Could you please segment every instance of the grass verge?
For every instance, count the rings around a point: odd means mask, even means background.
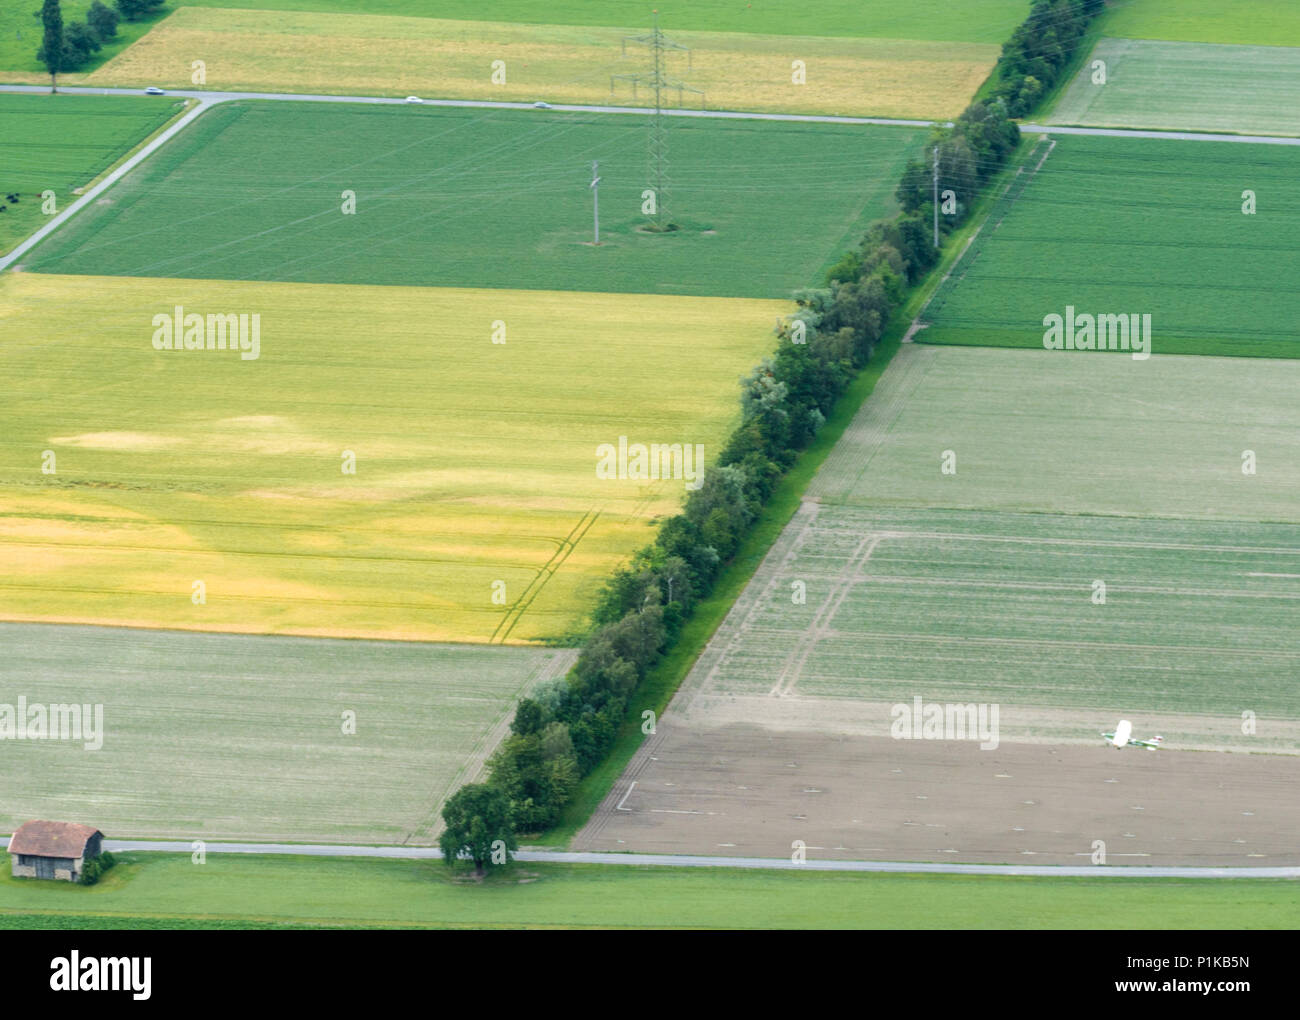
[[[0,853],[0,925],[165,927],[179,918],[185,927],[221,928],[281,926],[443,928],[965,928],[1284,928],[1293,924],[1300,886],[1285,880],[1207,880],[911,875],[629,865],[516,864],[477,881],[464,869],[448,869],[443,863],[285,856],[211,855],[199,866],[188,854],[120,854],[120,863],[95,887],[8,877],[7,857]]]

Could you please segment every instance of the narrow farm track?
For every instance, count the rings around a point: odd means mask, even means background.
[[[1055,877],[1164,878],[1300,878],[1300,867],[1188,867],[992,865],[829,860],[808,859],[800,864],[784,858],[742,857],[720,857],[697,855],[578,852],[523,849],[514,855],[519,862],[703,868],[732,868],[801,871],[875,872],[917,874],[923,873]],[[210,843],[204,844],[205,853],[223,853],[402,859],[442,859],[438,848],[399,846],[357,846],[306,844]],[[191,842],[140,840],[104,840],[104,849],[115,853],[135,851],[193,853],[195,848]],[[0,846],[8,847],[9,837],[0,837]]]
[[[1069,127],[1023,123],[1020,130],[1027,134],[1069,134],[1173,140],[1231,142],[1259,144],[1300,145],[1300,138],[1211,132],[1163,131],[1133,129]],[[891,118],[772,113],[719,110],[675,110],[663,110],[665,116],[711,119],[727,119],[914,127],[951,126],[951,122]],[[167,96],[195,99],[208,105],[235,100],[255,100],[406,105],[406,99],[392,97],[191,90],[169,90]],[[505,109],[532,109],[531,103],[423,98],[421,105],[469,108]],[[597,105],[553,104],[546,107],[552,111],[646,115],[654,113],[653,108]],[[97,95],[141,95],[141,89],[72,87],[65,86],[59,91],[70,94]],[[0,85],[0,92],[46,94],[50,90],[43,86],[19,85]]]

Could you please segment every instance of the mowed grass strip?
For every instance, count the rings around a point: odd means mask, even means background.
[[[670,129],[670,172],[665,207],[682,229],[668,234],[646,233],[648,118],[632,115],[579,116],[542,112],[240,101],[211,109],[105,196],[105,203],[79,216],[25,259],[27,269],[63,273],[589,291],[612,291],[775,298],[814,283],[870,221],[894,209],[893,190],[902,167],[923,142],[923,130],[761,122],[674,121]],[[592,161],[600,163],[601,246],[593,246]],[[355,194],[355,215],[344,214],[345,192]]]
[[[1106,36],[1191,42],[1275,46],[1300,46],[1300,8],[1293,4],[1270,0],[1179,0],[1176,4],[1163,0],[1128,0],[1121,4],[1113,4],[1104,16],[1103,26]]]
[[[145,97],[0,94],[0,210],[0,253],[7,252],[54,215],[44,211],[43,192],[54,192],[54,213],[67,207],[84,187],[110,167],[182,109],[182,103]],[[16,203],[6,200],[11,193],[17,196]]]
[[[557,650],[276,638],[99,628],[1,624],[0,704],[102,706],[102,746],[88,750],[84,739],[10,739],[0,760],[0,831],[8,833],[31,817],[87,818],[111,836],[428,844],[440,827],[439,806],[461,782],[471,779],[495,744],[517,699],[543,677],[563,671],[574,653]]]
[[[784,302],[512,291],[325,286],[8,274],[0,283],[5,398],[0,426],[0,618],[293,634],[477,641],[555,641],[582,629],[594,593],[615,566],[650,539],[652,519],[677,512],[687,480],[597,479],[597,446],[620,442],[701,444],[707,470],[739,416],[736,381],[770,350],[772,321],[789,308]],[[152,345],[154,315],[173,316],[176,305],[197,314],[260,314],[260,357],[250,361],[231,351],[158,351]],[[195,580],[206,583],[205,604],[190,601]],[[55,456],[56,473],[41,473],[46,449]],[[345,450],[355,455],[355,474],[343,474]]]
[[[1108,38],[1100,40],[1053,110],[1047,122],[1072,125],[1193,130],[1286,135],[1300,134],[1300,48],[1277,46],[1244,46],[1150,41]],[[1093,84],[1093,62],[1100,59],[1106,65],[1105,84]]]
[[[1063,136],[1008,211],[999,208],[924,313],[933,325],[917,337],[924,342],[1043,348],[1046,315],[1066,315],[1067,305],[1087,314],[1150,314],[1153,352],[1278,357],[1300,356],[1300,288],[1285,272],[1300,225],[1300,146]],[[1255,214],[1245,214],[1246,190],[1255,193]]]
[[[645,106],[653,96],[611,76],[648,73],[651,57],[646,46],[623,46],[628,29],[329,14],[181,8],[146,37],[86,79],[89,85],[193,87],[192,61],[205,61],[205,88],[240,91],[320,92],[469,99]],[[701,108],[946,119],[959,113],[994,64],[998,53],[995,44],[692,32],[673,36],[692,52],[670,51],[665,71],[705,95],[670,93],[671,104]],[[802,60],[807,70],[805,83],[792,81],[793,61]]]
[[[808,489],[820,501],[865,506],[903,506],[1300,523],[1300,441],[1295,394],[1300,386],[1300,361],[1154,356],[1138,363],[1125,354],[952,348],[905,346]],[[1245,450],[1254,453],[1255,474],[1243,473]],[[953,472],[943,472],[944,451],[952,451]]]
[[[477,882],[434,862],[210,854],[204,867],[195,867],[188,856],[131,852],[94,887],[11,878],[8,866],[0,868],[0,927],[11,914],[43,914],[52,926],[61,918],[138,918],[145,928],[153,917],[199,917],[223,928],[242,918],[257,923],[363,924],[446,927],[908,928],[1291,928],[1296,908],[1295,882],[1284,880],[1056,879],[989,876],[857,874],[621,865],[518,864]]]

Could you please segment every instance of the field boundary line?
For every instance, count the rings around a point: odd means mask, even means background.
[[[1296,657],[1297,653],[1278,650],[1251,648],[1222,648],[1174,645],[1135,644],[1111,642],[1093,642],[1064,639],[1039,638],[988,637],[948,634],[930,634],[914,632],[874,631],[855,631],[854,635],[898,641],[924,642],[928,643],[941,642],[964,644],[1017,645],[1032,648],[1052,646],[1085,649],[1097,648],[1162,652],[1192,651],[1201,654],[1208,652],[1218,652],[1236,657],[1249,656],[1287,659]]]
[[[1032,544],[1188,551],[1203,551],[1300,556],[1300,549],[1284,547],[1208,545],[1204,544],[1152,542],[1127,542],[1110,539],[1083,539],[980,534],[969,532],[914,531],[902,529],[894,537],[948,540],[961,540]],[[1124,520],[1155,520],[1176,522],[1237,523],[1257,524],[1262,522],[1223,518],[1204,519],[1192,518],[1124,518]],[[876,509],[857,504],[840,504],[855,509],[867,510]],[[959,512],[979,513],[984,511],[959,508],[953,508]],[[1018,514],[1018,511],[992,511],[996,513]],[[915,508],[923,510],[948,508]],[[1295,527],[1289,522],[1283,522],[1286,526]],[[1075,515],[1080,518],[1094,515]]]
[[[848,580],[852,583],[872,583],[886,585],[929,585],[989,589],[1070,592],[1079,592],[1081,585],[1062,582],[1034,581],[982,581],[974,579],[955,578],[922,577],[899,575],[879,575],[858,573]],[[1226,598],[1300,599],[1300,592],[1254,592],[1242,590],[1212,590],[1172,587],[1155,587],[1148,585],[1115,584],[1109,590],[1126,593]]]

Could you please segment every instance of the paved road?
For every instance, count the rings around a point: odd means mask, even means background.
[[[801,865],[784,858],[726,857],[688,855],[550,851],[522,849],[516,856],[523,863],[554,863],[815,871],[989,875],[1051,877],[1201,878],[1300,878],[1300,867],[1174,867],[999,865],[823,860],[810,859]],[[442,859],[439,849],[430,847],[218,842],[205,842],[205,853],[227,853],[404,859]],[[186,841],[104,840],[106,851],[147,851],[192,853],[195,845]],[[2,837],[0,845],[8,847],[9,837]]]
[[[934,121],[884,118],[830,116],[750,112],[673,109],[663,111],[667,115],[691,118],[758,120],[920,127],[934,126]],[[259,100],[408,105],[404,98],[363,96],[193,90],[168,90],[166,97],[194,98],[209,103],[254,99]],[[499,109],[533,109],[532,103],[469,100],[423,99],[422,106]],[[619,106],[552,104],[550,109],[555,111],[646,115],[654,112],[652,108]],[[60,93],[88,95],[143,95],[142,89],[73,87],[60,87]],[[46,86],[15,85],[0,85],[0,92],[49,93]],[[946,127],[952,122],[943,122]]]
[[[1068,127],[1027,123],[1020,126],[1025,133],[1102,136],[1175,140],[1288,145],[1300,145],[1300,138],[1201,132],[1185,132],[1093,127]],[[758,120],[914,127],[951,126],[951,122],[888,118],[675,109],[664,111],[666,115],[694,118]],[[405,98],[364,96],[194,90],[169,90],[166,96],[196,99],[209,104],[242,99],[406,105]],[[500,109],[532,109],[532,103],[428,98],[421,101],[423,106]],[[555,111],[646,115],[653,112],[651,108],[622,106],[551,104]],[[143,95],[143,89],[74,87],[60,88],[61,93],[91,95]],[[48,93],[48,87],[35,85],[0,85],[0,92]]]

